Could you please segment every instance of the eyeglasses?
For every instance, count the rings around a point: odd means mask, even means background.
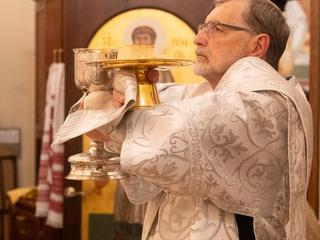
[[[206,23],[204,23],[199,25],[197,31],[198,29],[198,33],[202,31],[203,30],[208,34],[213,33],[217,31],[217,27],[221,26],[226,27],[232,30],[237,31],[245,31],[254,33],[258,33],[255,31],[250,29],[237,26],[227,24],[218,22],[216,21],[210,21]]]

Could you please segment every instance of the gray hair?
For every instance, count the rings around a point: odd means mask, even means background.
[[[289,26],[287,25],[286,20],[281,11],[275,4],[268,0],[249,0],[249,4],[247,10],[243,16],[248,26],[258,33],[265,33],[269,35],[270,39],[270,45],[267,51],[267,57],[266,61],[272,66],[276,69],[278,69],[278,64],[281,57],[286,47],[290,32]]]

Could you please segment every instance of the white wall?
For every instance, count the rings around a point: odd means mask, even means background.
[[[35,174],[35,2],[31,0],[0,0],[0,99],[0,128],[7,127],[20,127],[22,134],[22,154],[20,159],[18,159],[18,180],[19,186],[29,186],[34,184]]]

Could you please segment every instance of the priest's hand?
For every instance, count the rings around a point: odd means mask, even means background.
[[[99,105],[100,109],[107,108],[118,108],[122,106],[125,102],[125,93],[126,87],[131,84],[136,84],[135,72],[128,70],[119,70],[116,74],[113,85],[114,90],[113,91],[111,99],[107,96],[105,96],[101,93],[93,94],[92,98],[88,98],[92,93],[89,94],[85,99],[83,106],[84,109],[93,109],[95,104]],[[89,137],[92,140],[103,142],[107,142],[111,138],[104,131],[100,131],[97,129],[86,133],[85,135]],[[155,70],[152,70],[147,73],[147,77],[152,83],[156,83],[159,79],[159,72]],[[98,99],[100,95],[101,99]]]
[[[121,77],[118,77],[116,76],[114,84],[113,96],[112,105],[115,107],[121,107],[124,103],[125,98],[124,93],[124,85],[119,82],[120,80],[121,82]],[[152,70],[147,73],[147,78],[153,83],[157,83],[159,80],[159,72],[156,70]],[[136,78],[135,77],[132,72],[121,71],[117,73],[119,74],[117,75],[126,75],[132,78]]]
[[[91,140],[96,141],[102,142],[106,142],[110,139],[108,135],[104,134],[100,131],[96,129],[94,130],[93,130],[89,132],[85,133],[85,136],[89,137]]]

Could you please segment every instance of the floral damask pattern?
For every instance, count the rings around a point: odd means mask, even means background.
[[[130,190],[130,186],[126,189],[132,201],[141,199],[137,202],[149,201],[142,239],[238,239],[237,227],[233,213],[253,216],[256,239],[305,239],[304,205],[308,178],[310,170],[310,149],[306,144],[311,135],[311,127],[310,110],[303,95],[293,89],[299,87],[292,81],[288,82],[263,61],[255,58],[246,58],[235,63],[225,75],[217,87],[217,91],[206,91],[202,95],[195,86],[183,89],[185,100],[161,104],[153,110],[131,112],[125,122],[127,133],[121,152],[121,162],[123,169],[137,176],[130,181],[135,194]],[[135,180],[147,184],[134,185]],[[207,89],[201,85],[199,89]]]

